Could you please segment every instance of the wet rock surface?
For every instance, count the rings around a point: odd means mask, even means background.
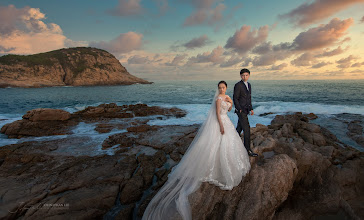
[[[348,130],[347,135],[352,139],[358,143],[360,145],[364,147],[364,136],[362,122],[361,120],[355,120],[348,123]]]
[[[152,126],[143,124],[141,119],[127,118],[128,122],[123,125],[126,132],[113,134],[105,139],[102,146],[105,150],[114,149],[113,155],[77,156],[57,153],[60,148],[72,145],[73,141],[57,142],[29,142],[4,146],[0,150],[0,218],[9,219],[23,218],[30,219],[48,218],[77,219],[103,218],[108,219],[139,219],[150,201],[166,180],[173,166],[177,164],[194,138],[200,125],[182,126],[175,125],[161,126]],[[326,129],[309,122],[309,117],[300,113],[290,115],[276,116],[270,126],[258,125],[251,129],[252,149],[260,155],[256,158],[250,158],[252,167],[249,173],[237,187],[230,191],[224,191],[217,187],[204,182],[199,190],[190,196],[193,219],[308,219],[337,213],[350,219],[364,219],[364,206],[362,202],[364,198],[364,154],[342,143]],[[109,124],[107,120],[101,120],[98,128],[111,129],[118,125]],[[90,109],[78,114],[100,114]],[[102,114],[94,118],[104,118]],[[77,115],[76,119],[86,117]]]
[[[18,138],[30,136],[40,136],[59,135],[72,134],[72,129],[81,122],[90,123],[97,122],[100,124],[94,129],[100,133],[106,133],[110,131],[114,128],[125,129],[132,125],[139,125],[147,123],[148,119],[142,119],[130,120],[131,118],[161,115],[165,117],[184,117],[186,112],[177,108],[163,108],[156,106],[149,106],[145,104],[127,105],[119,106],[113,102],[109,104],[102,104],[96,107],[90,106],[85,109],[72,114],[66,111],[58,109],[35,109],[27,112],[23,117],[23,119],[4,125],[1,129],[1,133],[7,134],[9,138]],[[114,119],[124,119],[115,123],[108,123]]]

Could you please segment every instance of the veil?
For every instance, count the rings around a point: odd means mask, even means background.
[[[219,93],[217,89],[216,91],[211,106],[206,119],[201,126],[179,164],[174,167],[169,175],[167,181],[153,198],[146,209],[142,218],[142,220],[161,220],[178,219],[181,217],[185,220],[192,220],[192,215],[190,205],[187,197],[198,189],[206,176],[209,169],[208,163],[212,160],[212,154],[210,149],[214,149],[216,145],[220,145],[221,139],[219,124],[216,115],[216,99]]]

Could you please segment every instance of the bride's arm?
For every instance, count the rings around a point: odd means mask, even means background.
[[[220,115],[220,111],[221,99],[217,99],[216,102],[216,113],[217,119],[219,123],[220,127],[220,130],[221,134],[224,134],[224,129],[221,119]]]

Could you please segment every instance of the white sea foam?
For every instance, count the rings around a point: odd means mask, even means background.
[[[271,102],[258,102],[254,103],[255,108],[254,111],[255,114],[249,116],[250,127],[255,127],[257,123],[265,125],[269,125],[274,117],[279,114],[284,114],[296,112],[302,112],[306,114],[311,113],[324,116],[328,116],[343,113],[356,114],[360,114],[364,115],[364,106],[357,105],[355,106],[333,105],[310,103],[286,102],[275,101]],[[183,125],[202,124],[206,118],[210,105],[208,104],[197,104],[175,105],[168,105],[162,104],[158,106],[169,108],[172,107],[176,107],[185,110],[187,113],[186,117],[180,118],[171,118],[164,120],[158,120],[158,119],[149,121],[148,124],[153,125]],[[236,125],[238,121],[238,117],[234,112],[234,107],[228,115],[232,122]],[[265,116],[258,116],[265,113],[272,113]]]
[[[293,102],[288,102],[274,101],[272,102],[259,102],[253,103],[257,106],[254,110],[256,114],[261,114],[271,112],[279,114],[287,113],[292,112],[297,112],[310,113],[326,115],[330,115],[344,113],[355,114],[359,114],[364,115],[364,106],[360,105],[353,105],[349,106],[345,105],[337,105],[321,104],[315,103]]]
[[[168,108],[172,107],[176,107],[186,111],[187,115],[182,118],[171,118],[162,120],[156,119],[148,122],[149,125],[183,125],[202,124],[207,117],[208,111],[211,105],[209,104],[190,104],[186,105],[161,105],[159,106]],[[273,118],[272,116],[266,117],[262,117],[255,115],[249,116],[250,126],[255,127],[257,123],[263,124],[268,126]],[[237,124],[238,120],[238,116],[234,112],[234,107],[228,115],[233,124]]]
[[[287,102],[275,101],[270,102],[254,102],[255,110],[254,108],[255,115],[249,117],[251,127],[255,127],[257,123],[268,125],[270,124],[272,119],[278,114],[284,114],[296,112],[311,113],[318,114],[320,118],[331,117],[335,117],[336,114],[344,113],[364,115],[364,106],[356,105],[354,106],[321,104],[311,103]],[[69,147],[71,148],[65,151],[72,152],[73,155],[87,155],[114,154],[115,148],[118,146],[114,146],[106,150],[103,150],[101,145],[105,139],[112,134],[126,132],[126,130],[113,129],[110,133],[98,133],[95,129],[96,123],[85,123],[81,122],[71,131],[75,134],[69,135],[60,135],[40,137],[30,137],[18,139],[8,139],[6,135],[0,133],[0,147],[6,145],[20,143],[26,141],[39,141],[52,140],[66,138],[72,138],[83,137],[85,141]],[[168,108],[175,107],[185,110],[187,113],[186,117],[178,118],[172,117],[159,119],[156,117],[151,117],[151,120],[147,123],[150,125],[183,125],[202,124],[206,118],[211,104],[180,104],[176,105],[166,104],[156,104],[154,105]],[[6,124],[22,119],[22,114],[0,114],[0,128]],[[88,107],[85,105],[75,105],[77,106],[62,108],[65,110],[72,112],[78,111]],[[235,126],[238,122],[238,118],[233,109],[227,114]],[[258,116],[265,113],[272,113],[265,116]],[[96,106],[102,103],[96,103],[92,106]]]

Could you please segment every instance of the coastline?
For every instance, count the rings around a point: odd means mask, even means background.
[[[196,133],[200,125],[147,125],[150,116],[166,120],[184,116],[185,112],[181,110],[146,106],[142,104],[119,106],[111,103],[92,107],[70,114],[62,110],[57,112],[29,111],[23,118],[22,126],[37,127],[32,134],[38,136],[46,131],[51,135],[57,134],[64,137],[58,140],[32,141],[0,147],[0,185],[8,187],[2,187],[3,203],[8,210],[0,213],[2,217],[20,216],[36,218],[59,215],[65,218],[92,217],[106,217],[112,219],[139,219],[151,198],[166,180],[171,168],[180,160]],[[232,213],[238,216],[255,216],[259,218],[282,217],[286,216],[303,218],[338,213],[353,217],[363,217],[362,206],[358,203],[364,194],[360,187],[364,176],[361,168],[364,163],[364,153],[347,146],[341,142],[328,130],[309,122],[312,116],[297,113],[288,115],[276,115],[269,126],[259,124],[251,129],[253,149],[261,155],[257,158],[251,158],[252,170],[235,190],[223,191],[206,183],[190,198],[194,217],[200,220],[212,215],[224,218]],[[86,134],[80,138],[70,138],[67,134],[76,123],[97,123],[92,136]],[[91,138],[100,138],[94,134],[106,133],[115,130],[114,134],[107,137],[99,150],[102,154],[86,155]],[[44,204],[54,204],[56,200],[63,207],[45,209]],[[215,214],[213,208],[225,203],[225,210]],[[319,209],[306,202],[312,200],[321,207],[328,207]],[[46,124],[54,123],[52,127],[62,126],[50,131]],[[85,147],[83,151],[76,152],[82,142]],[[262,189],[266,196],[256,197]],[[247,208],[248,200],[255,208]],[[306,189],[319,193],[308,194]],[[35,179],[29,179],[29,175],[35,176]],[[328,192],[331,199],[327,200]],[[85,212],[86,208],[93,211]]]

